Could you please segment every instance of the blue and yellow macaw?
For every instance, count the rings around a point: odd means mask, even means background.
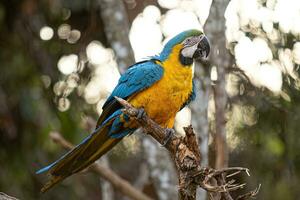
[[[117,144],[123,137],[131,134],[138,128],[138,124],[133,121],[121,111],[122,107],[116,100],[115,96],[125,99],[132,105],[137,108],[143,108],[149,117],[164,128],[173,128],[176,113],[196,97],[193,85],[193,71],[192,66],[194,59],[205,57],[209,54],[210,48],[208,40],[202,32],[198,30],[188,30],[179,34],[170,40],[164,47],[161,53],[146,60],[135,64],[131,67],[121,76],[117,85],[103,106],[103,111],[97,122],[97,126],[94,132],[86,138],[78,145],[56,161],[48,166],[37,171],[38,174],[49,171],[51,178],[40,191],[46,191],[64,179],[84,169],[93,163]]]

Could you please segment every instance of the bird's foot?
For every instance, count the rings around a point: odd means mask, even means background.
[[[170,128],[166,128],[165,131],[166,129],[166,135],[163,142],[162,146],[166,146],[167,144],[175,133],[175,130]]]
[[[144,109],[145,108],[139,108],[138,111],[136,118],[138,119],[142,119],[145,115],[146,117],[146,113]]]

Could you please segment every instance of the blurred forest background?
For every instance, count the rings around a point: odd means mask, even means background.
[[[226,165],[248,167],[252,175],[244,180],[250,189],[263,184],[257,199],[289,200],[299,199],[300,193],[300,81],[299,76],[300,54],[300,0],[216,0],[212,2],[207,0],[15,0],[0,0],[0,7],[0,159],[0,191],[21,199],[129,199],[96,174],[88,173],[73,176],[45,194],[40,194],[39,190],[47,177],[34,174],[36,170],[57,159],[64,151],[61,147],[53,142],[49,135],[58,134],[75,144],[79,143],[93,128],[105,100],[126,68],[135,62],[158,53],[166,40],[181,31],[190,28],[204,29],[212,44],[212,53],[210,59],[195,66],[195,77],[197,84],[197,99],[190,107],[182,110],[176,118],[176,128],[179,133],[183,133],[182,127],[192,123],[199,137],[203,165],[219,168]],[[147,136],[137,133],[127,138],[99,162],[111,168],[121,177],[127,180],[135,187],[154,199],[177,199],[177,180],[174,168],[167,152]],[[215,146],[220,135],[224,151],[219,151]],[[205,199],[204,191],[199,191],[198,200]]]

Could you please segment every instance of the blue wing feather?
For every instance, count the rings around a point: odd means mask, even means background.
[[[114,96],[117,96],[121,98],[126,99],[131,96],[149,87],[162,78],[164,70],[161,66],[155,63],[155,60],[150,60],[142,62],[141,62],[134,65],[130,68],[120,77],[118,84],[115,88],[112,93],[108,98],[104,105],[103,106],[103,110],[114,98]]]

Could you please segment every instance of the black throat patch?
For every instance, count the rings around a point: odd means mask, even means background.
[[[184,57],[181,53],[180,51],[179,57],[179,61],[180,61],[182,65],[186,66],[190,66],[193,62],[193,58]]]

